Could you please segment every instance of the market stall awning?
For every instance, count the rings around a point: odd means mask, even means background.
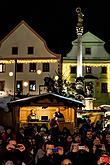
[[[52,106],[61,106],[74,107],[78,108],[76,107],[84,107],[84,106],[83,102],[70,98],[62,96],[57,94],[51,93],[46,93],[39,95],[35,96],[31,96],[29,97],[16,100],[12,101],[7,105],[12,106],[10,105],[15,106],[33,106],[31,105],[35,106],[33,105],[37,106],[41,106],[45,108],[45,107]]]

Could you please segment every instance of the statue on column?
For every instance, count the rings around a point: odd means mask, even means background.
[[[82,26],[83,28],[83,19],[84,15],[81,11],[81,8],[79,7],[77,7],[76,10],[78,16],[78,20],[77,27],[81,28]]]

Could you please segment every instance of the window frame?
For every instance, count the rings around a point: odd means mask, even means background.
[[[77,67],[75,66],[70,66],[70,74],[76,74],[77,72]]]
[[[101,83],[101,93],[108,93],[108,84],[106,83]],[[105,88],[104,86],[105,84]]]
[[[86,47],[85,50],[85,54],[87,55],[91,55],[91,48],[90,47]]]
[[[101,67],[101,74],[107,74],[107,67]]]
[[[3,87],[0,86],[0,91],[2,91],[2,92],[5,91],[5,81],[4,80],[2,81],[2,80],[0,80],[0,85],[2,84],[3,85]],[[2,89],[3,88],[3,89]]]
[[[16,92],[22,92],[23,88],[23,81],[22,80],[18,80],[17,82],[16,80]],[[17,86],[20,81],[20,88],[17,87]],[[20,89],[20,90],[19,91],[19,89]]]
[[[12,47],[12,55],[18,55],[18,48],[19,47],[16,46]]]
[[[2,63],[0,63],[1,67],[0,73],[4,73],[6,70],[6,65]]]
[[[92,67],[88,66],[85,67],[86,74],[91,74],[92,72]]]
[[[16,72],[24,72],[23,71],[23,63],[17,63],[16,66]],[[21,65],[21,66],[20,67],[20,65]],[[20,71],[20,70],[21,70],[22,71]]]
[[[29,72],[36,72],[36,63],[29,63]],[[33,65],[33,69],[32,67]],[[34,67],[35,67],[35,68],[34,69]]]
[[[34,47],[32,46],[28,46],[27,51],[28,56],[29,55],[33,55],[34,53]]]
[[[42,72],[50,72],[50,64],[48,63],[43,63],[42,66]]]
[[[36,80],[29,80],[29,91],[33,92],[36,91]],[[31,87],[30,87],[32,84],[30,83],[35,82],[33,83],[33,87],[35,85],[35,89],[33,90],[33,89],[31,89]],[[34,88],[32,87],[32,88]]]

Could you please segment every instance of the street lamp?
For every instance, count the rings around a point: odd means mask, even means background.
[[[41,70],[37,70],[37,74],[40,75],[42,71]]]
[[[9,76],[12,77],[13,76],[13,72],[9,72]]]
[[[26,80],[24,83],[23,81],[23,86],[26,87],[28,86],[28,82]]]

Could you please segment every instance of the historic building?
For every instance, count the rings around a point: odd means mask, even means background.
[[[94,99],[94,108],[95,110],[96,106],[99,106],[103,104],[109,104],[110,102],[110,54],[108,54],[104,48],[104,41],[99,38],[91,33],[89,31],[82,36],[82,66],[83,71],[84,83],[85,92],[87,93],[87,90],[90,84],[91,90],[91,95]],[[77,62],[78,44],[77,39],[73,41],[72,44],[73,45],[71,50],[63,59],[63,63],[62,70],[63,78],[68,80],[69,82],[74,83],[77,76]]]
[[[13,94],[32,95],[36,95],[40,93],[40,94],[44,92],[45,88],[43,88],[44,82],[44,78],[47,77],[55,77],[55,73],[57,73],[61,72],[61,56],[60,54],[56,54],[50,51],[47,46],[45,41],[24,21],[21,21],[0,43],[0,94],[1,96],[9,94],[15,95]]]

